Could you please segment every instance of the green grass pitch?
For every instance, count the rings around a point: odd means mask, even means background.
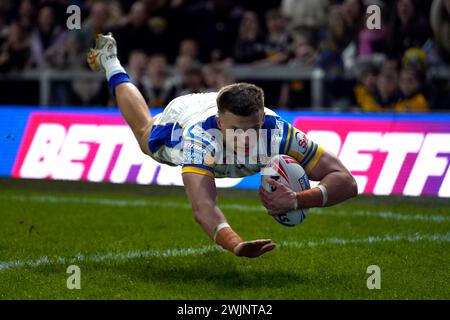
[[[194,221],[184,191],[180,188],[36,181],[0,180],[0,299],[450,299],[450,200],[428,198],[360,197],[335,207],[311,210],[303,224],[290,228],[281,226],[265,213],[259,202],[256,191],[230,190],[219,190],[220,204],[232,227],[245,239],[271,238],[279,245],[276,250],[256,259],[238,258],[227,252],[219,250]],[[66,285],[68,265],[78,265],[81,271],[81,289],[69,290]],[[378,265],[381,271],[381,289],[369,290],[367,286],[367,268],[371,265]]]

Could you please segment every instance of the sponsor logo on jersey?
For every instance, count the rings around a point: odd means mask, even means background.
[[[306,135],[304,133],[297,131],[296,130],[295,135],[293,147],[294,151],[296,151],[302,154],[305,154],[307,150],[308,143],[308,139]]]

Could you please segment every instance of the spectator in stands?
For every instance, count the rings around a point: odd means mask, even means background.
[[[158,45],[153,39],[153,35],[148,24],[147,5],[142,1],[135,1],[132,6],[129,13],[126,18],[124,25],[118,28],[115,33],[117,41],[121,46],[120,59],[126,63],[127,63],[130,53],[135,50],[141,50],[148,54],[155,52],[153,47],[157,47]]]
[[[430,21],[433,34],[433,39],[427,42],[423,49],[427,52],[427,65],[441,68],[449,67],[450,65],[450,0],[433,0],[430,12]],[[436,79],[432,80],[431,87],[430,103],[432,108],[441,109],[450,109],[450,80]]]
[[[358,35],[363,26],[365,11],[365,7],[362,0],[345,0],[341,5],[342,14],[345,22],[346,36],[349,40],[349,42],[347,46],[342,53],[342,56],[345,70],[351,71],[355,67],[358,51],[357,45]]]
[[[193,39],[188,38],[181,41],[179,49],[179,53],[178,56],[185,56],[190,57],[192,61],[194,61],[198,62],[199,58],[199,50],[197,42]]]
[[[293,56],[288,62],[287,66],[298,67],[313,68],[316,64],[318,57],[318,55],[315,38],[312,32],[305,30],[301,30],[294,35]],[[310,95],[310,82],[303,80],[296,79],[285,83],[282,85],[278,105],[281,108],[303,108],[310,107],[311,102]]]
[[[37,0],[39,1],[34,0],[35,5],[37,5],[39,9],[47,6],[52,7],[54,13],[55,19],[56,24],[62,26],[62,27],[66,27],[66,23],[68,15],[67,15],[66,11],[70,1],[68,0]]]
[[[64,43],[68,36],[67,31],[60,26],[56,24],[54,11],[52,7],[46,6],[39,10],[37,25],[31,34],[30,38],[31,56],[29,65],[32,67],[42,68],[49,67],[55,67],[61,64],[61,58],[63,53]]]
[[[407,50],[406,49],[405,53],[402,58],[402,68],[411,68],[416,70],[419,74],[424,75],[427,69],[427,61],[426,52],[420,48],[411,48]]]
[[[31,0],[23,0],[20,5],[18,15],[18,22],[21,26],[26,32],[31,32],[36,18],[36,8],[34,4]]]
[[[341,108],[348,105],[348,100],[352,93],[352,86],[348,83],[344,81],[344,76],[346,68],[352,67],[354,63],[354,56],[356,53],[356,48],[350,27],[347,23],[342,6],[338,5],[333,5],[330,9],[328,18],[329,22],[328,28],[322,32],[321,41],[319,47],[319,56],[317,65],[324,70],[330,80],[326,84],[326,89],[324,93],[326,103],[331,107],[336,107]]]
[[[242,10],[238,4],[238,1],[230,0],[207,0],[194,2],[187,11],[189,18],[181,25],[189,29],[191,33],[187,36],[194,37],[198,40],[200,51],[200,60],[203,62],[209,62],[213,60],[221,61],[233,55],[234,44],[238,33],[239,24],[242,16]]]
[[[274,0],[260,2],[252,0],[239,1],[231,0],[94,0],[82,1],[54,0],[0,0],[0,72],[18,71],[31,67],[81,70],[86,68],[85,54],[93,42],[96,34],[112,31],[123,50],[119,51],[122,62],[127,63],[134,81],[143,88],[144,94],[151,104],[162,105],[173,96],[182,92],[184,86],[188,86],[192,92],[203,90],[199,85],[198,62],[207,63],[202,69],[204,87],[210,90],[217,90],[233,81],[230,70],[231,63],[248,63],[254,66],[267,66],[285,62],[288,67],[323,68],[327,76],[324,93],[326,105],[332,107],[355,97],[361,109],[371,111],[397,109],[412,97],[422,96],[430,99],[426,102],[434,108],[448,108],[450,99],[449,80],[444,78],[424,81],[427,67],[439,66],[438,74],[446,73],[441,67],[450,64],[450,0],[421,1],[417,0]],[[311,107],[310,80],[295,80],[284,83],[262,79],[260,85],[265,87],[268,104],[292,108]],[[103,103],[108,95],[107,87],[104,82],[100,90],[84,78],[65,81],[77,89],[68,90],[61,81],[52,81],[50,96],[54,104],[82,104]],[[384,53],[388,59],[381,73],[370,70],[361,77],[356,88],[353,79],[347,79],[356,57],[360,62],[381,60]],[[363,29],[364,7],[370,4],[381,5],[382,21],[380,30]],[[67,31],[65,26],[66,8],[69,3],[80,4],[82,11],[82,30]],[[407,94],[401,83],[414,84],[419,81],[419,94]],[[143,68],[145,57],[157,53],[165,56],[156,55],[157,66]],[[168,74],[168,63],[175,64],[174,76]],[[397,70],[403,70],[399,78],[399,89],[395,86]],[[402,104],[396,104],[401,90]]]
[[[191,56],[187,55],[179,55],[176,59],[175,66],[175,70],[176,74],[175,77],[175,81],[181,85],[183,81],[183,76],[185,73],[192,65],[197,63],[197,62],[193,60]]]
[[[418,11],[416,6],[414,0],[398,0],[389,25],[386,38],[387,40],[385,52],[389,58],[399,60],[404,54],[406,50],[412,47],[422,47],[430,36],[431,35],[429,26],[425,18]]]
[[[0,1],[0,34],[11,22],[12,15],[14,11],[14,0],[4,0]]]
[[[23,70],[30,56],[30,51],[29,42],[27,37],[23,28],[18,22],[14,22],[9,27],[6,39],[0,41],[0,72],[8,72],[15,71],[15,72]]]
[[[395,104],[394,108],[396,112],[425,112],[429,111],[429,104],[422,91],[422,80],[419,72],[414,69],[410,68],[406,68],[401,70],[399,81],[399,85],[401,92],[401,96],[399,101]]]
[[[207,90],[204,84],[201,68],[199,65],[194,63],[189,66],[185,71],[183,75],[183,88],[179,94],[179,95],[183,95],[197,93],[205,92]]]
[[[377,69],[371,67],[362,73],[361,84],[356,86],[354,90],[356,103],[363,111],[368,112],[393,111],[396,104],[400,101],[401,95],[398,88],[398,76],[396,71],[390,68],[383,67],[383,68],[377,77]]]
[[[275,64],[279,63],[284,62],[288,59],[291,46],[292,46],[293,38],[292,34],[287,29],[286,22],[285,18],[281,15],[280,11],[275,9],[271,9],[266,15],[266,26],[268,32],[265,41],[266,58],[271,64]]]
[[[234,59],[236,63],[251,63],[256,61],[265,59],[266,57],[265,45],[261,36],[259,23],[258,18],[254,12],[246,11],[243,16],[239,28],[239,33],[238,38],[235,44],[234,51]]]
[[[376,100],[377,90],[377,79],[379,71],[375,66],[369,65],[362,70],[359,83],[354,88],[354,93],[355,103],[364,111],[370,112],[371,111],[378,111],[381,109],[378,104]]]
[[[187,38],[181,41],[179,47],[178,54],[175,60],[175,73],[173,78],[174,82],[177,87],[177,91],[183,90],[186,75],[192,67],[200,64],[199,59],[198,61],[199,50],[198,46],[195,40]]]
[[[434,0],[432,4],[430,15],[431,28],[432,28],[434,36],[435,51],[433,59],[429,59],[432,64],[450,64],[450,0]]]
[[[74,31],[74,36],[79,46],[80,53],[84,53],[87,52],[94,42],[97,33],[106,33],[112,30],[111,14],[111,10],[110,5],[107,1],[98,0],[93,2],[89,8],[89,15],[83,23],[83,27],[75,32]],[[85,59],[83,55],[80,55],[80,59],[84,61]]]
[[[147,56],[143,51],[139,50],[135,50],[131,52],[128,62],[127,72],[133,82],[142,93],[143,89],[143,85],[142,83],[146,73],[147,63]]]
[[[358,57],[369,57],[375,53],[383,52],[386,39],[386,34],[387,30],[386,28],[387,22],[385,18],[385,14],[381,14],[381,22],[380,29],[361,28],[357,36],[358,38]],[[379,6],[382,13],[386,11],[386,7],[381,0],[376,0],[375,4]],[[367,19],[370,15],[366,15],[365,19],[365,23],[367,23]]]
[[[147,69],[147,76],[143,80],[143,85],[144,89],[143,93],[148,102],[148,105],[154,107],[165,107],[177,94],[176,86],[173,79],[169,75],[167,58],[164,55],[158,54],[150,56]]]
[[[319,56],[317,64],[334,78],[342,76],[344,72],[344,63],[342,55],[344,51],[351,42],[352,39],[349,27],[347,25],[344,14],[341,6],[332,6],[330,9],[328,19],[328,29],[323,33],[322,40],[319,46]]]
[[[347,25],[347,29],[351,34],[351,36],[354,40],[363,26],[365,11],[365,7],[362,0],[344,0],[341,6],[344,18]]]
[[[157,53],[164,54],[168,59],[168,61],[174,61],[177,47],[179,43],[178,39],[174,37],[174,35],[171,31],[168,25],[169,22],[166,16],[161,12],[162,8],[154,8],[149,11],[148,25],[150,29],[151,33],[151,38],[148,40],[150,44],[148,54],[153,54]],[[147,1],[147,5],[151,8],[156,5],[151,5],[158,2],[156,1]],[[159,2],[162,7],[165,0]],[[177,24],[179,21],[173,21],[171,22]]]
[[[376,104],[371,109],[367,109],[364,111],[375,111],[392,110],[395,104],[399,101],[400,95],[398,88],[398,76],[396,71],[388,68],[383,68],[383,69],[377,79],[377,85]]]
[[[315,37],[313,33],[309,31],[305,30],[301,30],[296,33],[294,37],[293,48],[292,52],[293,56],[288,62],[288,65],[291,66],[298,67],[296,66],[313,67],[317,62],[318,56],[317,45]]]
[[[292,27],[308,27],[312,28],[319,29],[323,27],[327,24],[327,9],[329,2],[328,0],[282,0],[281,5],[281,10],[282,14],[290,19],[290,23]]]
[[[234,81],[228,65],[221,63],[217,63],[213,64],[209,64],[204,66],[202,70],[204,80],[207,87],[207,91],[219,91],[223,87],[227,85],[232,84]]]

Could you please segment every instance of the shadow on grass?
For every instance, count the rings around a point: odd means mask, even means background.
[[[141,259],[118,264],[114,266],[97,265],[96,268],[107,268],[109,272],[120,273],[137,282],[160,284],[169,287],[176,285],[196,286],[201,287],[205,285],[217,287],[217,289],[251,289],[256,291],[260,289],[281,289],[292,285],[311,284],[317,280],[315,273],[302,274],[297,270],[289,270],[289,265],[282,268],[276,268],[276,261],[268,257],[270,261],[265,258],[252,259],[236,258],[230,255],[229,257],[222,253],[210,253],[194,257],[172,258],[165,259],[157,258]]]

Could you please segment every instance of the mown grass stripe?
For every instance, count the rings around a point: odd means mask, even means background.
[[[101,205],[123,207],[159,207],[191,210],[191,206],[187,203],[183,203],[167,201],[140,200],[120,199],[97,198],[85,197],[87,198],[56,196],[38,196],[34,195],[30,196],[13,195],[9,196],[0,196],[0,200],[18,201],[22,202],[57,203],[69,203],[86,204]],[[331,207],[329,208],[317,208],[311,209],[311,214],[329,216],[345,216],[368,217],[397,220],[398,221],[417,221],[440,222],[450,222],[450,216],[440,215],[404,214],[388,211],[382,211],[360,210],[353,211],[341,209],[337,210]],[[231,204],[219,204],[223,210],[232,210],[248,212],[248,211],[257,212],[266,212],[264,206],[253,205]]]
[[[137,250],[125,252],[114,252],[91,254],[79,253],[73,256],[65,256],[53,257],[43,256],[33,260],[16,260],[0,262],[0,271],[5,270],[24,267],[30,267],[34,268],[47,265],[66,264],[89,262],[118,261],[124,261],[139,258],[166,258],[184,256],[199,255],[214,252],[219,252],[224,250],[217,246],[210,245],[197,248],[188,247],[186,248],[169,248],[165,250],[144,250],[146,251]],[[279,244],[280,247],[292,248],[295,249],[309,247],[314,247],[334,245],[371,244],[385,242],[394,242],[405,241],[411,243],[419,241],[444,242],[450,242],[450,232],[445,234],[423,234],[417,233],[406,235],[399,234],[379,236],[370,236],[365,238],[353,239],[332,238],[311,240],[295,241],[284,241]]]

